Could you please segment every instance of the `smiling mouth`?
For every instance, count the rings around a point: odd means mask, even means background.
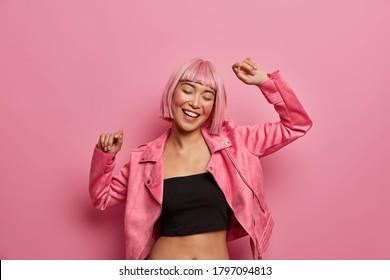
[[[191,118],[196,118],[200,116],[200,114],[195,113],[184,109],[181,111],[184,111],[182,112],[188,116],[193,117]]]

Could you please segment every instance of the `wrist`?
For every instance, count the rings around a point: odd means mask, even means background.
[[[265,76],[261,77],[260,82],[256,85],[259,86],[264,83],[270,80],[269,76],[266,74]]]

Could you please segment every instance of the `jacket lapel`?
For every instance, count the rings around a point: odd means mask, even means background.
[[[144,164],[144,174],[143,180],[144,184],[151,194],[157,201],[160,204],[162,204],[163,194],[163,169],[163,160],[162,156],[166,141],[170,133],[170,129],[169,129],[159,137],[153,141],[148,143],[139,161],[139,164]]]
[[[220,135],[211,135],[208,130],[208,128],[202,127],[201,130],[202,134],[209,149],[212,155],[216,152],[225,148],[231,146],[231,142],[229,140],[225,135],[221,133]]]

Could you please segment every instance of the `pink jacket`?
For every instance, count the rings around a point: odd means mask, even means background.
[[[254,259],[261,259],[268,245],[274,223],[267,205],[264,200],[262,167],[259,158],[267,155],[279,149],[305,134],[313,124],[289,86],[277,71],[269,75],[270,79],[258,86],[269,103],[273,104],[280,117],[280,121],[275,123],[263,123],[253,126],[236,126],[229,118],[225,121],[220,136],[210,135],[206,129],[202,128],[204,138],[211,152],[211,157],[207,169],[214,177],[224,194],[227,201],[233,212],[230,228],[227,234],[228,241],[247,235],[250,235],[250,245]],[[114,178],[112,174],[115,163],[115,155],[102,152],[95,148],[91,165],[89,190],[94,207],[102,210],[121,203],[126,203],[125,220],[126,259],[145,259],[160,235],[159,217],[161,212],[163,196],[163,149],[170,131],[168,130],[155,140],[137,148],[132,151],[128,162]]]

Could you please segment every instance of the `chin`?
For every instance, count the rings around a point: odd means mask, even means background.
[[[202,125],[192,125],[185,123],[176,123],[174,124],[178,130],[184,133],[188,133],[200,130],[201,126]]]
[[[198,127],[190,127],[186,126],[182,126],[181,125],[180,130],[185,133],[189,133],[194,132],[200,130],[200,127],[196,126]]]

